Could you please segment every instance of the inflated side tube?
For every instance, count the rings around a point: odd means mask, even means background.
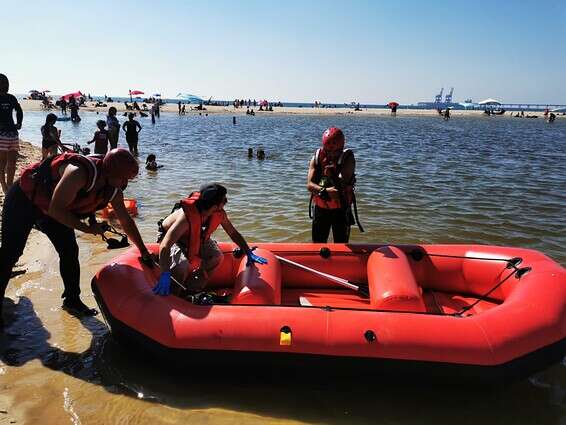
[[[281,285],[282,279],[281,266],[279,261],[272,252],[264,249],[256,249],[254,253],[267,259],[267,264],[263,264],[254,263],[250,266],[246,266],[247,261],[247,257],[243,256],[237,271],[231,303],[236,304],[277,305],[281,305]]]
[[[410,265],[407,255],[399,248],[392,246],[385,246],[375,250],[368,259],[367,268],[370,297],[370,303],[373,308],[383,310],[425,312],[426,308],[422,297],[421,290],[416,280]]]

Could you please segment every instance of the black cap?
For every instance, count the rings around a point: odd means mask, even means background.
[[[207,209],[215,205],[222,203],[225,198],[227,193],[227,189],[223,186],[217,183],[209,183],[201,186],[200,190],[200,198],[201,204],[204,209]]]

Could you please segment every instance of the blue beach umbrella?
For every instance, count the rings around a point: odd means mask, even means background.
[[[180,93],[175,97],[180,100],[184,100],[193,103],[198,103],[203,102],[205,101],[201,98],[197,96],[191,94],[185,93]]]

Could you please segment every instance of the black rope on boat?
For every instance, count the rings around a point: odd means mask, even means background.
[[[462,256],[443,254],[426,253],[426,251],[415,249],[413,249],[409,254],[414,261],[419,261],[426,255],[432,257],[437,257],[454,258],[474,260],[493,261],[497,261],[506,262],[507,264],[506,268],[508,269],[512,268],[516,271],[520,270],[517,266],[522,262],[522,258],[518,257],[514,257],[510,259],[498,258],[490,258],[478,257]]]
[[[485,301],[488,296],[498,288],[511,277],[514,276],[519,279],[525,274],[531,270],[531,267],[524,267],[519,269],[514,265],[514,270],[508,274],[505,278],[471,304],[463,308],[458,312],[451,314],[454,316],[462,316],[465,312],[470,310],[482,301]]]
[[[488,296],[498,288],[512,276],[514,276],[518,279],[531,270],[531,267],[518,268],[519,264],[523,261],[521,257],[514,257],[509,259],[499,258],[493,258],[475,257],[428,253],[422,250],[414,249],[409,254],[414,261],[420,261],[426,255],[433,257],[455,258],[472,260],[491,261],[498,261],[507,263],[505,269],[513,269],[505,278],[471,304],[463,308],[458,312],[450,314],[453,316],[461,316],[466,312],[473,308],[481,302],[486,300]]]

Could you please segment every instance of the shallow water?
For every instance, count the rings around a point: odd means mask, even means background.
[[[321,132],[330,125],[342,127],[357,159],[359,213],[367,233],[352,232],[352,242],[439,243],[481,243],[536,248],[565,265],[566,219],[566,119],[549,126],[545,121],[497,117],[454,118],[447,122],[430,117],[364,118],[347,116],[325,117],[275,116],[238,117],[235,127],[229,115],[181,116],[163,114],[154,127],[148,119],[139,119],[144,128],[140,136],[140,159],[153,152],[165,167],[156,173],[142,172],[125,193],[139,200],[140,214],[137,222],[146,241],[153,241],[156,221],[169,211],[173,203],[208,180],[223,181],[229,189],[227,210],[235,226],[251,241],[309,241],[308,196],[305,187],[308,160],[319,143]],[[299,377],[255,377],[252,370],[246,379],[226,372],[207,378],[163,372],[160,361],[142,358],[113,344],[100,317],[79,321],[60,311],[60,284],[52,254],[46,253],[47,270],[32,263],[27,274],[11,282],[8,294],[16,301],[7,305],[9,317],[15,321],[1,342],[0,392],[14,397],[30,423],[176,423],[180,421],[196,423],[423,423],[503,423],[566,423],[566,368],[562,365],[500,391],[485,392],[462,387],[427,390],[409,385],[391,386],[378,382],[358,386],[338,380],[313,380],[304,370]],[[83,270],[82,285],[86,300],[92,305],[89,284],[92,273],[114,255],[89,236],[80,236],[81,262],[91,265]],[[89,140],[101,115],[85,112],[82,123],[58,122],[64,142]],[[40,144],[39,128],[46,114],[26,112],[21,138]],[[247,147],[261,147],[267,152],[268,160],[247,160]],[[219,231],[219,239],[226,240],[226,235]]]
[[[155,126],[146,118],[140,119],[143,129],[140,135],[140,160],[144,161],[147,154],[154,153],[164,168],[155,173],[143,171],[127,190],[126,195],[137,198],[141,206],[138,222],[145,235],[153,232],[155,221],[170,211],[172,204],[206,181],[221,181],[229,188],[227,209],[232,220],[243,234],[256,241],[309,241],[310,225],[308,218],[308,196],[305,188],[307,164],[318,144],[323,130],[330,125],[340,126],[347,136],[347,145],[355,151],[357,162],[357,194],[360,217],[366,229],[363,235],[353,228],[352,241],[439,243],[478,243],[527,247],[543,251],[561,263],[565,264],[566,196],[566,120],[559,120],[551,126],[542,120],[494,117],[453,118],[449,121],[427,117],[368,118],[343,116],[331,117],[273,116],[238,117],[236,126],[229,115],[183,116],[164,114]],[[85,112],[82,123],[58,122],[64,142],[75,141],[82,143],[93,136],[96,120],[104,116]],[[39,144],[39,130],[45,113],[26,113],[22,138]],[[266,149],[268,159],[263,161],[247,159],[247,147]],[[126,145],[122,134],[121,145]]]

